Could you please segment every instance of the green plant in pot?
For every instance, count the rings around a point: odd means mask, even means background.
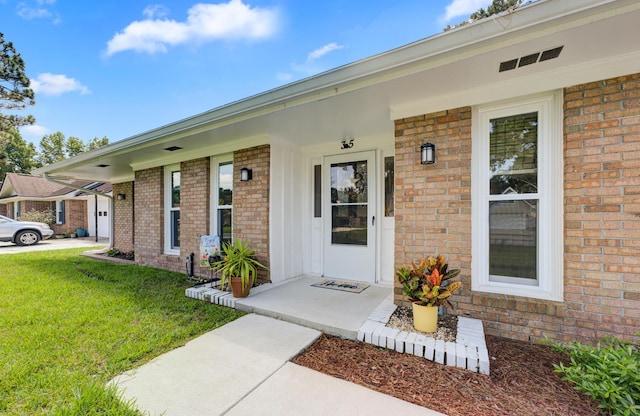
[[[255,251],[248,242],[244,242],[238,239],[231,243],[227,242],[223,243],[222,247],[224,255],[221,259],[213,263],[211,268],[220,273],[221,285],[222,291],[231,283],[232,292],[234,297],[244,297],[248,296],[249,292],[255,281],[258,268],[268,269],[255,259]]]
[[[404,295],[411,299],[414,317],[414,326],[417,330],[425,332],[436,332],[437,326],[438,306],[446,306],[453,307],[449,300],[450,296],[456,292],[463,284],[458,281],[451,280],[460,274],[460,269],[449,269],[445,255],[434,257],[423,258],[418,264],[412,262],[410,267],[401,267],[396,272],[399,282],[402,286]]]

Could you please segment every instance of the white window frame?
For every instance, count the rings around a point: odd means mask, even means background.
[[[172,172],[180,171],[180,164],[174,164],[165,166],[164,175],[164,253],[170,255],[180,255],[180,247],[173,247],[172,242],[172,229],[171,212],[176,211],[180,211],[180,207],[176,208],[171,206],[172,196]]]
[[[218,209],[231,209],[232,214],[233,216],[233,205],[219,205],[219,169],[221,165],[233,164],[233,154],[227,154],[214,157],[211,158],[210,165],[210,172],[211,196],[210,200],[211,205],[210,210],[210,235],[218,235]],[[220,239],[222,243],[222,235],[219,235]],[[232,229],[232,239],[233,237],[233,227]]]
[[[562,91],[506,102],[479,106],[473,109],[472,130],[472,291],[485,292],[557,301],[563,301],[563,181]],[[538,247],[537,266],[538,278],[535,285],[527,284],[523,281],[491,281],[489,274],[489,184],[490,177],[489,164],[489,124],[491,119],[527,113],[538,112],[538,192],[533,199],[538,199]],[[525,193],[522,198],[527,199]]]
[[[66,204],[65,205],[64,200],[56,200],[52,202],[56,203],[55,204],[55,224],[62,225],[60,224],[65,224],[66,220],[64,216],[66,216]],[[62,213],[64,213],[65,215],[63,215],[63,221],[59,221]],[[64,209],[63,211],[63,207],[64,205]]]

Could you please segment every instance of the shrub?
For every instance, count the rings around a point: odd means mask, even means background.
[[[118,249],[116,248],[112,248],[106,252],[107,256],[111,257],[115,257],[127,260],[134,260],[135,256],[135,255],[134,251],[126,252],[122,252]]]
[[[606,410],[613,415],[635,415],[640,414],[640,346],[612,337],[607,337],[598,342],[595,347],[577,342],[563,345],[559,344],[552,345],[553,349],[569,354],[570,361],[568,365],[554,363],[555,371],[564,374],[563,379],[573,382],[577,390],[585,392],[588,396],[600,402],[599,407]]]
[[[19,221],[27,221],[45,223],[50,226],[55,223],[55,218],[51,212],[45,211],[38,211],[33,209],[23,213],[18,218]]]

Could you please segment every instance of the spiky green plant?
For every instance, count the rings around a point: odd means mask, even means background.
[[[222,245],[224,256],[221,260],[214,262],[211,269],[220,272],[221,283],[221,287],[224,291],[231,277],[240,277],[244,288],[250,281],[250,285],[254,284],[258,268],[268,269],[268,268],[255,259],[255,251],[248,242],[244,242],[238,239],[231,243],[226,242]]]

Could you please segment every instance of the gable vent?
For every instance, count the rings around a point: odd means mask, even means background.
[[[564,46],[562,46],[540,52],[538,52],[510,60],[506,61],[500,63],[499,68],[499,72],[503,72],[545,61],[557,58],[560,54]]]
[[[563,46],[561,46],[556,48],[544,51],[541,55],[539,61],[540,62],[556,58],[559,56],[563,48]]]
[[[533,64],[537,62],[540,55],[540,53],[534,53],[536,54],[531,54],[520,58],[518,65],[518,67],[521,67]]]
[[[507,61],[500,63],[499,73],[500,72],[502,72],[514,69],[517,67],[518,63],[518,59],[512,59],[514,60]]]

